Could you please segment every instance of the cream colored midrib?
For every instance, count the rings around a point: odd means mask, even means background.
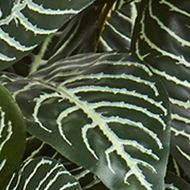
[[[120,140],[117,136],[117,135],[113,133],[110,129],[105,121],[105,120],[102,119],[100,114],[96,113],[94,110],[89,107],[88,103],[87,103],[83,101],[83,102],[76,96],[71,93],[70,92],[69,90],[63,87],[61,89],[59,88],[56,90],[61,94],[62,94],[68,98],[71,103],[74,103],[79,109],[83,110],[83,111],[88,117],[92,119],[92,125],[94,126],[98,126],[99,128],[102,132],[109,140],[111,142],[112,146],[117,153],[117,154],[121,156],[121,158],[125,160],[126,163],[132,172],[137,178],[142,185],[148,190],[152,190],[151,186],[152,186],[145,178],[141,170],[138,166],[139,163],[138,160],[132,158],[128,153],[124,151],[124,148],[122,142],[120,142]],[[151,167],[150,165],[150,167],[149,170]]]

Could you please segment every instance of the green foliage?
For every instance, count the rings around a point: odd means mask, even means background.
[[[1,85],[0,86],[0,98],[1,96],[0,103],[0,180],[1,188],[7,183],[12,173],[19,164],[22,158],[24,152],[25,144],[25,125],[22,114],[21,113],[15,102],[8,91]]]
[[[0,55],[0,70],[8,67],[17,60],[24,56],[28,52],[35,48],[38,44],[44,40],[46,36],[56,32],[59,28],[80,12],[91,4],[93,0],[72,1],[68,0],[58,0],[54,1],[50,0],[41,1],[25,0],[10,0],[2,2],[2,0],[0,2],[1,6],[2,5],[0,25],[0,46],[1,50]]]
[[[189,48],[190,2],[173,0],[115,0],[95,1],[85,0],[77,1],[65,0],[61,1],[41,0],[10,0],[5,3],[0,0],[1,13],[0,22],[0,81],[5,87],[0,88],[1,123],[0,127],[0,148],[7,138],[2,135],[10,136],[9,132],[10,122],[14,124],[9,143],[0,153],[0,187],[4,184],[6,190],[56,189],[91,190],[188,190],[190,186],[190,151],[189,147],[190,107]],[[26,149],[23,156],[24,140],[24,132],[27,132]],[[5,156],[9,162],[6,167],[4,161]],[[27,125],[24,129],[23,117]],[[22,112],[17,109],[15,100]],[[11,92],[11,99],[7,89]],[[7,126],[7,133],[3,130]]]
[[[44,157],[42,158],[30,159],[25,162],[22,166],[20,166],[19,170],[14,173],[13,174],[11,179],[6,189],[11,190],[15,188],[18,189],[41,189],[45,190],[52,189],[69,190],[76,189],[81,190],[80,186],[76,179],[64,168],[63,164],[60,163],[55,160],[48,158]]]
[[[190,151],[189,142],[189,133],[188,129],[190,126],[190,114],[189,110],[190,106],[190,79],[189,70],[190,64],[189,62],[190,58],[189,53],[190,41],[188,24],[190,24],[190,14],[185,2],[181,3],[174,2],[173,4],[167,1],[162,1],[161,4],[155,1],[149,0],[146,6],[142,5],[141,11],[139,11],[139,15],[137,19],[137,26],[134,34],[132,47],[134,52],[140,60],[148,63],[154,73],[162,78],[164,84],[168,91],[172,112],[171,116],[172,120],[172,148],[171,150],[173,155],[183,168],[188,176],[190,177],[190,173],[189,169],[190,165],[189,158]],[[159,10],[163,10],[160,14]],[[151,24],[152,28],[149,27]]]
[[[88,56],[80,55],[65,59],[64,61],[47,64],[45,68],[40,70],[26,79],[21,77],[6,85],[13,94],[28,121],[28,131],[33,135],[46,142],[56,149],[60,153],[74,162],[96,173],[99,178],[108,186],[112,189],[118,189],[118,185],[122,190],[128,187],[127,182],[132,187],[138,189],[140,184],[149,190],[153,184],[155,189],[163,189],[164,183],[164,175],[166,168],[170,139],[169,135],[168,114],[168,100],[165,91],[160,83],[153,76],[152,72],[145,66],[125,54],[117,54],[117,59],[115,54],[89,54]],[[117,181],[110,182],[109,178],[113,178],[117,172]],[[137,118],[142,118],[140,123]],[[70,75],[66,76],[69,70]]]

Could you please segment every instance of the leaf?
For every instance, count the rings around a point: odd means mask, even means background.
[[[189,144],[190,140],[190,77],[190,69],[190,38],[189,34],[190,30],[189,26],[190,24],[190,1],[169,1],[163,0],[157,1],[149,0],[143,3],[141,9],[141,13],[137,19],[133,44],[133,52],[143,61],[149,64],[153,72],[162,78],[170,97],[170,102],[172,110],[172,150],[172,154],[190,178],[190,148]]]
[[[28,79],[19,77],[8,82],[5,74],[1,78],[10,90],[22,109],[27,119],[28,127],[28,131],[33,135],[49,144],[63,155],[74,162],[95,173],[103,182],[107,187],[113,190],[139,189],[152,190],[164,190],[164,178],[166,170],[166,165],[168,157],[170,136],[168,109],[168,100],[164,89],[160,83],[152,74],[148,67],[143,65],[132,58],[125,54],[82,54],[62,60],[49,65],[32,75]]]
[[[83,0],[79,1],[61,0],[57,1],[47,0],[15,0],[13,1],[9,0],[7,4],[7,1],[0,2],[2,7],[1,11],[0,24],[0,68],[1,70],[8,67],[12,64],[18,59],[19,59],[35,48],[38,44],[44,40],[46,36],[51,34],[55,32],[68,21],[73,17],[86,8],[95,0]],[[8,15],[6,12],[8,9]]]
[[[1,84],[0,86],[0,139],[0,183],[1,189],[7,182],[7,181],[11,176],[13,172],[13,171],[18,165],[22,158],[24,152],[25,142],[25,125],[23,120],[23,116],[15,102],[13,100],[9,92]]]
[[[190,184],[188,184],[185,180],[178,176],[175,176],[173,173],[169,172],[167,179],[166,190],[189,190],[190,188]]]
[[[6,190],[10,190],[14,189],[17,190],[24,189],[28,190],[32,189],[45,190],[55,189],[64,190],[81,190],[81,188],[77,180],[65,169],[63,165],[55,160],[51,159],[47,157],[43,157],[41,158],[37,158],[33,160],[33,159],[27,161],[22,165],[18,171],[13,174],[11,179],[7,187],[6,186]]]
[[[78,166],[58,153],[57,151],[48,145],[44,142],[41,141],[33,136],[28,136],[27,138],[27,142],[25,154],[24,158],[25,162],[29,160],[38,158],[39,157],[48,157],[54,160],[56,160],[64,165],[67,170],[78,180],[83,190],[97,190],[95,189],[102,190],[108,190],[101,182],[97,177],[88,170],[87,170],[80,166]]]
[[[94,3],[86,9],[86,10],[79,14],[70,21],[63,27],[57,32],[55,33],[46,40],[45,44],[43,44],[40,51],[34,58],[33,65],[34,68],[36,64],[39,65],[48,62],[48,61],[53,63],[57,60],[73,55],[81,53],[84,53],[93,52],[95,48],[96,36],[96,22],[97,12],[95,7],[95,3]],[[46,46],[48,40],[49,44],[47,45]],[[45,51],[43,53],[43,51],[45,47]],[[39,56],[41,56],[41,59],[39,59]]]
[[[105,29],[100,39],[99,50],[101,52],[116,51],[121,52],[125,52],[129,51],[131,43],[132,34],[137,14],[137,2],[133,2],[129,4],[120,5],[119,7],[115,7],[119,9],[116,9],[112,10],[111,14],[110,19],[108,19],[105,25]]]

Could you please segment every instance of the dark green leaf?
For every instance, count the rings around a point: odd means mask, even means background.
[[[114,190],[122,190],[126,189],[135,190],[142,188],[149,190],[164,190],[164,179],[169,150],[170,132],[168,124],[168,101],[165,91],[159,81],[154,78],[151,71],[145,66],[129,57],[127,54],[84,54],[76,56],[51,64],[45,68],[34,74],[29,79],[19,78],[14,81],[7,84],[8,88],[12,91],[14,96],[24,112],[27,119],[30,133],[35,136],[46,142],[71,160],[93,172],[110,188]]]
[[[11,179],[7,187],[6,186],[6,190],[33,190],[31,189],[40,190],[58,190],[56,189],[63,190],[81,190],[81,188],[77,180],[64,168],[63,164],[60,163],[55,160],[51,159],[47,157],[42,157],[44,158],[39,158],[28,160],[22,165],[18,171],[13,174]]]
[[[9,92],[1,84],[0,86],[0,186],[2,189],[3,185],[5,185],[7,181],[11,176],[14,170],[17,166],[21,160],[24,152],[25,142],[25,125],[23,120],[23,116],[15,102],[13,100]]]
[[[188,184],[185,180],[178,176],[176,176],[172,173],[169,173],[167,177],[167,181],[166,179],[167,183],[166,186],[166,190],[189,190],[190,188],[190,184]]]
[[[50,157],[53,159],[58,161],[63,164],[68,171],[78,180],[83,190],[107,190],[107,189],[101,182],[94,174],[90,173],[90,171],[85,169],[84,168],[73,163],[69,160],[62,156],[54,149],[42,141],[41,141],[33,136],[29,136],[28,138],[27,136],[27,144],[24,158],[26,162],[26,160],[33,159],[39,157]]]
[[[24,56],[28,52],[34,49],[46,36],[51,34],[55,32],[68,21],[74,16],[90,5],[95,0],[82,0],[78,1],[62,0],[57,1],[47,0],[20,0],[8,1],[0,0],[0,4],[2,7],[1,11],[0,24],[0,69],[3,69],[9,66],[17,60]]]
[[[112,10],[110,18],[106,23],[105,25],[105,29],[100,39],[99,50],[97,50],[101,52],[114,51],[125,52],[129,50],[130,48],[131,43],[131,39],[137,13],[137,3],[133,2],[129,4],[120,5],[119,8],[120,9]]]
[[[96,20],[97,18],[95,5],[94,4],[88,8],[76,17],[75,17],[65,26],[59,31],[53,35],[52,39],[51,37],[51,42],[43,58],[43,59],[48,61],[52,63],[63,58],[68,57],[72,55],[83,53],[93,52],[95,50],[96,36]]]
[[[133,42],[133,52],[142,60],[149,64],[154,73],[161,77],[169,93],[172,112],[172,153],[176,160],[177,160],[188,176],[190,176],[190,148],[189,144],[190,140],[190,67],[190,26],[190,1],[164,0],[157,1],[151,0],[145,0],[142,4],[141,11],[137,20]]]

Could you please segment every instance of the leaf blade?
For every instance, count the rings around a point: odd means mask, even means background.
[[[24,153],[25,143],[25,124],[23,118],[23,116],[15,102],[13,100],[10,94],[7,89],[1,85],[0,86],[0,94],[1,98],[0,103],[0,185],[3,187],[7,182],[15,168],[16,168],[21,160]]]
[[[33,159],[27,161],[21,165],[18,171],[13,174],[11,179],[7,187],[6,186],[6,190],[13,189],[32,189],[32,188],[48,190],[49,189],[56,189],[65,190],[70,189],[77,190],[81,190],[81,188],[79,184],[75,178],[65,169],[63,165],[55,160],[51,159],[47,157],[42,157],[44,158],[37,158],[33,160]]]
[[[18,79],[16,82],[20,89],[15,89],[15,82],[8,84],[9,89],[13,91],[14,96],[23,110],[27,119],[30,133],[46,142],[67,157],[78,164],[93,172],[110,188],[119,190],[144,188],[150,190],[164,188],[164,178],[169,147],[168,107],[166,94],[162,86],[153,76],[149,68],[141,64],[125,54],[87,54],[86,57],[79,55],[65,59],[63,62],[58,62],[51,64],[47,67],[32,75],[30,79]]]
[[[0,40],[1,38],[0,47],[1,50],[0,55],[0,66],[1,70],[8,67],[27,53],[36,47],[46,36],[51,34],[55,32],[68,21],[73,17],[94,2],[90,0],[85,0],[78,2],[71,2],[67,0],[53,2],[49,0],[43,1],[23,0],[25,1],[14,1],[14,3],[6,3],[1,6],[3,7],[2,12],[3,16],[0,20]],[[10,10],[9,15],[4,12],[6,9]]]
[[[189,177],[190,173],[187,169],[189,166],[189,148],[187,145],[189,142],[189,134],[188,130],[190,125],[189,108],[190,91],[189,64],[190,66],[189,58],[190,58],[188,53],[190,49],[189,38],[187,34],[189,30],[187,26],[189,23],[189,2],[165,1],[165,0],[157,2],[155,1],[150,0],[142,2],[141,12],[139,16],[134,35],[133,52],[136,56],[150,66],[152,71],[161,78],[168,91],[171,107],[172,129],[172,140],[171,153]],[[151,24],[151,28],[147,27]]]

